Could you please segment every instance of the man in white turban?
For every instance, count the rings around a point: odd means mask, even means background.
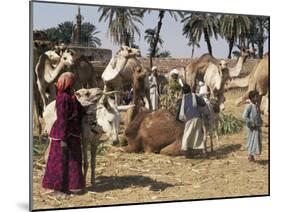
[[[152,110],[156,110],[158,109],[159,101],[158,87],[157,82],[157,78],[156,80],[157,74],[157,67],[155,66],[152,67],[152,72],[150,76],[149,77],[150,94],[150,99],[152,106]]]

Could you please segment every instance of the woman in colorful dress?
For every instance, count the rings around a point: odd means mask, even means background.
[[[82,170],[82,157],[80,133],[81,133],[81,118],[84,110],[76,98],[73,92],[74,75],[69,72],[64,72],[59,78],[57,84],[56,111],[57,115],[57,119],[54,123],[50,132],[49,137],[51,141],[51,145],[48,159],[45,172],[42,183],[43,188],[65,193],[69,193],[69,191],[82,189],[84,186]]]

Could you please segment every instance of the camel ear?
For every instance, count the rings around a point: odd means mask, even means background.
[[[78,98],[82,97],[81,96],[79,92],[75,92],[75,96]]]

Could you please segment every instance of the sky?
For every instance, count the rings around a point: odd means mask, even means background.
[[[41,30],[56,26],[65,21],[71,21],[75,22],[75,16],[77,13],[78,5],[38,2],[33,2],[33,30]],[[191,57],[191,47],[187,46],[188,40],[182,34],[182,29],[183,25],[180,21],[176,22],[168,13],[165,13],[161,30],[160,35],[164,42],[162,50],[166,50],[170,51],[172,57],[177,58],[184,58]],[[80,5],[81,15],[84,17],[83,22],[89,22],[95,25],[100,32],[96,36],[100,38],[102,43],[101,48],[107,48],[112,50],[113,54],[119,49],[119,46],[113,43],[107,35],[108,27],[108,23],[98,22],[100,15],[98,11],[98,6],[90,6]],[[138,24],[141,34],[140,39],[137,35],[135,39],[135,44],[139,46],[143,57],[146,56],[149,47],[147,43],[144,39],[144,31],[148,28],[156,28],[158,21],[158,11],[153,9],[150,14],[145,13],[143,20],[143,25]],[[228,45],[226,41],[220,38],[216,40],[212,37],[211,42],[213,50],[213,56],[220,58],[226,58],[228,54]],[[206,43],[202,36],[200,43],[200,48],[195,48],[194,56],[198,57],[207,52],[208,52]],[[266,40],[264,48],[264,52],[268,52],[268,43]],[[235,47],[233,50],[237,50]]]

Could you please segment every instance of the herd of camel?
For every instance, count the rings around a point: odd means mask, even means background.
[[[124,136],[128,144],[118,150],[126,152],[157,152],[168,155],[175,156],[180,154],[181,138],[184,127],[183,123],[176,121],[174,115],[166,110],[159,110],[152,112],[139,104],[141,98],[146,98],[149,102],[149,88],[147,79],[151,71],[150,67],[145,67],[138,58],[141,54],[138,49],[122,46],[118,52],[114,55],[102,73],[96,73],[95,69],[87,59],[70,48],[62,46],[55,46],[47,41],[34,40],[33,44],[33,62],[34,77],[33,82],[34,110],[40,133],[41,127],[38,115],[44,111],[45,127],[47,132],[56,118],[54,105],[55,95],[55,84],[60,74],[66,71],[72,71],[76,76],[75,86],[77,99],[87,110],[86,116],[82,124],[82,142],[84,157],[84,174],[88,169],[87,146],[91,143],[91,150],[92,184],[94,184],[95,157],[97,136],[104,131],[112,142],[118,142],[119,126],[122,120],[125,124]],[[248,87],[247,92],[237,100],[237,105],[244,103],[248,98],[248,92],[255,89],[259,92],[264,113],[268,116],[268,54],[264,55],[250,74],[244,78],[239,78],[243,65],[250,54],[249,50],[243,49],[234,67],[229,66],[225,60],[219,60],[208,54],[204,54],[199,58],[190,62],[186,67],[176,67],[179,72],[179,77],[195,91],[197,81],[204,81],[208,87],[212,97],[216,98],[221,108],[223,107],[225,89],[235,87]],[[127,106],[117,105],[120,92],[131,89],[132,86],[134,90],[133,104]],[[167,77],[159,75],[158,80],[159,84],[167,83]],[[120,115],[120,111],[126,111],[124,116]]]

